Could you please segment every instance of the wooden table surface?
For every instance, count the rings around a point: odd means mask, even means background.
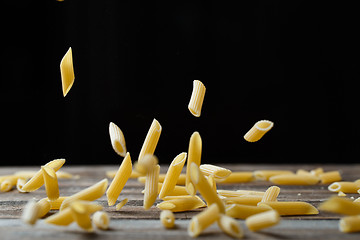
[[[110,230],[106,231],[96,230],[93,234],[82,231],[75,223],[67,227],[62,227],[46,224],[43,220],[39,220],[36,225],[32,227],[25,224],[19,219],[25,203],[30,199],[40,199],[46,196],[44,187],[32,193],[20,193],[16,190],[0,194],[0,239],[86,239],[171,239],[193,239],[187,235],[187,226],[192,216],[198,214],[200,210],[179,213],[175,213],[176,221],[176,229],[166,230],[159,221],[160,211],[154,206],[146,212],[142,207],[143,197],[143,185],[135,179],[129,179],[118,200],[128,197],[129,201],[120,211],[115,211],[115,206],[108,207],[105,195],[96,201],[104,206],[104,210],[111,216]],[[320,211],[320,215],[308,216],[293,216],[283,217],[279,225],[256,233],[249,231],[246,227],[243,220],[239,220],[245,231],[245,239],[352,239],[360,239],[360,233],[345,234],[338,231],[338,221],[341,216]],[[62,170],[81,177],[77,179],[59,179],[60,196],[67,196],[75,193],[97,182],[106,177],[105,172],[109,170],[117,170],[118,166],[64,166]],[[309,170],[319,167],[323,167],[325,171],[340,170],[344,180],[352,181],[360,178],[360,165],[252,165],[246,164],[230,165],[218,164],[234,171],[252,171],[262,169],[280,169],[293,170],[302,169]],[[282,186],[278,201],[306,201],[318,207],[320,203],[334,194],[327,190],[327,185],[320,184],[313,186]],[[218,189],[231,190],[254,190],[265,191],[272,183],[265,181],[254,181],[249,183],[229,184],[218,184]],[[226,235],[214,223],[198,239],[232,239]],[[40,167],[0,167],[0,176],[10,174],[20,170],[38,170]],[[346,196],[357,198],[359,194],[349,194]],[[167,166],[161,166],[161,172],[166,172]]]

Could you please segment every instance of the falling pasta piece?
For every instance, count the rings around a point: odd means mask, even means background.
[[[61,61],[60,66],[60,68],[62,83],[63,96],[65,97],[71,88],[74,82],[74,78],[75,78],[74,74],[73,63],[72,51],[71,46],[66,53]]]
[[[243,230],[238,222],[233,218],[223,214],[220,214],[220,218],[218,221],[218,225],[222,230],[224,232],[230,236],[234,238],[238,238],[239,239],[243,237],[244,235],[244,234]]]
[[[51,210],[51,205],[49,201],[48,202],[45,198],[43,199],[42,199],[36,203],[38,207],[38,218],[42,218],[43,217]]]
[[[25,206],[23,211],[21,219],[26,223],[32,225],[34,225],[36,222],[38,218],[39,208],[39,206],[37,205],[35,200],[30,200]]]
[[[191,195],[195,195],[196,191],[196,189],[191,181],[190,172],[190,167],[192,163],[197,164],[195,165],[200,166],[201,161],[202,145],[202,140],[200,135],[198,132],[194,132],[191,136],[189,143],[188,158],[187,162],[186,177],[186,186],[187,192]]]
[[[90,215],[85,209],[83,205],[77,202],[74,202],[70,204],[71,213],[78,226],[89,232],[92,232],[93,230],[92,224],[91,220]]]
[[[245,222],[247,227],[252,231],[256,231],[273,226],[279,223],[280,221],[280,216],[278,212],[274,210],[270,210],[265,212],[256,214],[251,216],[247,218]]]
[[[169,228],[173,228],[175,224],[175,217],[173,213],[169,210],[162,210],[160,214],[160,220],[164,227]]]
[[[31,192],[36,190],[40,188],[44,183],[44,179],[42,170],[40,169],[39,171],[35,173],[32,177],[22,188],[23,190],[27,192]],[[56,159],[54,160],[49,162],[44,166],[52,168],[55,172],[59,170],[63,165],[65,163],[65,159]]]
[[[67,197],[58,197],[60,198],[55,199],[57,200],[51,201],[47,198],[42,198],[45,200],[49,202],[51,207],[50,209],[53,210],[59,210],[62,203]]]
[[[120,166],[118,170],[106,193],[108,201],[108,205],[110,206],[114,205],[122,190],[129,178],[131,174],[132,170],[132,165],[131,158],[129,153],[127,153]]]
[[[50,201],[53,201],[59,198],[59,190],[57,176],[55,170],[51,168],[46,166],[42,166],[41,169],[42,169],[45,185],[46,193]]]
[[[184,152],[176,156],[170,165],[166,175],[164,179],[163,184],[160,191],[159,196],[160,199],[164,198],[167,195],[172,191],[173,191],[180,175],[186,160],[187,155],[188,154]]]
[[[26,180],[21,178],[20,177],[17,181],[16,186],[17,190],[21,193],[27,193],[21,188],[26,184]]]
[[[45,219],[45,222],[49,224],[59,225],[62,226],[66,226],[74,222],[74,218],[73,217],[71,208],[67,208],[54,214]]]
[[[212,205],[207,208],[207,209],[196,215],[192,218],[188,226],[188,234],[192,237],[196,237],[200,235],[204,230],[220,218],[220,213],[219,208],[217,204],[212,204]]]
[[[99,229],[103,230],[107,230],[109,228],[110,218],[108,214],[106,212],[102,211],[99,211],[95,212],[92,218],[94,225]]]
[[[145,210],[148,210],[154,203],[155,202],[158,195],[158,178],[160,170],[160,166],[158,165],[157,165],[147,172],[146,177],[145,188],[143,205]]]
[[[188,108],[191,113],[196,117],[200,117],[206,89],[204,85],[201,81],[197,80],[194,80],[193,83],[193,89],[189,104],[188,103]]]
[[[107,179],[103,179],[97,183],[85,189],[84,189],[77,193],[73,195],[68,197],[63,201],[61,206],[60,209],[61,211],[68,207],[70,203],[74,202],[76,200],[84,200],[91,201],[95,200],[99,198],[104,194],[106,190],[108,185],[108,181]]]
[[[128,198],[126,198],[121,201],[121,202],[116,205],[116,210],[120,210],[128,201]]]
[[[117,154],[123,157],[125,157],[126,151],[126,146],[125,139],[123,133],[119,127],[115,124],[111,122],[110,121],[109,127],[109,131],[111,143],[114,150]]]
[[[266,120],[260,120],[262,121],[258,121],[244,136],[245,140],[249,142],[255,142],[261,139],[264,135],[266,133],[273,127],[274,123],[270,121]]]
[[[223,202],[219,197],[216,192],[210,185],[200,170],[197,164],[195,163],[191,163],[190,169],[190,173],[191,179],[193,183],[207,203],[208,206],[214,203],[218,205],[219,210],[221,213],[225,213],[225,207]]]
[[[148,132],[142,147],[138,158],[138,162],[141,163],[142,163],[142,158],[147,154],[154,154],[157,144],[159,140],[162,129],[162,128],[159,122],[155,119],[153,119],[153,121]]]

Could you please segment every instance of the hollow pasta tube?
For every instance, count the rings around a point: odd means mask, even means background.
[[[267,211],[271,209],[271,207],[267,206],[255,206],[239,204],[232,204],[226,206],[226,215],[230,216],[234,218],[241,219],[245,219],[250,216],[256,214]]]
[[[158,165],[157,165],[147,172],[146,177],[144,197],[144,200],[143,205],[145,210],[148,210],[154,203],[155,202],[158,195],[158,178],[160,170],[160,166]]]
[[[214,190],[210,185],[200,170],[197,164],[195,163],[191,163],[190,170],[190,174],[192,182],[199,191],[207,203],[208,206],[214,203],[218,205],[219,210],[221,213],[225,213],[225,209],[223,201],[222,201]]]
[[[160,137],[162,129],[162,127],[159,122],[155,119],[153,119],[153,121],[147,134],[142,147],[138,158],[138,162],[141,163],[142,163],[142,158],[147,154],[154,154],[154,153]]]
[[[128,198],[126,198],[121,201],[121,202],[116,205],[116,210],[120,210],[128,201]]]
[[[232,174],[231,170],[225,168],[210,164],[201,164],[200,167],[200,169],[205,176],[212,176],[216,179],[225,179],[230,176],[231,172]]]
[[[223,179],[215,179],[216,182],[221,184],[230,183],[242,183],[249,182],[254,180],[253,172],[247,171],[243,171],[241,172],[232,172],[227,178]]]
[[[59,189],[57,177],[55,170],[51,168],[46,166],[42,166],[41,169],[42,169],[45,185],[46,193],[50,201],[53,201],[59,198]]]
[[[360,215],[355,215],[357,216],[349,216],[341,218],[339,222],[339,230],[342,232],[347,233],[356,232],[360,232]]]
[[[253,231],[257,231],[266,228],[271,227],[278,224],[280,221],[280,217],[279,213],[275,210],[270,210],[265,212],[256,214],[251,216],[246,219],[245,223],[249,230]]]
[[[244,135],[244,139],[249,142],[255,142],[259,140],[273,127],[274,123],[270,121],[266,120],[262,120],[255,123],[255,125]]]
[[[73,61],[72,52],[72,48],[70,47],[62,59],[60,63],[60,69],[62,82],[62,86],[63,96],[65,97],[71,88],[74,82],[75,77],[74,74]]]
[[[201,81],[197,80],[194,80],[193,83],[193,89],[189,104],[188,103],[188,108],[192,115],[196,117],[200,117],[206,89],[204,85]]]
[[[175,224],[175,217],[172,211],[168,210],[162,210],[160,214],[160,220],[164,227],[169,228],[173,228]]]
[[[241,227],[238,221],[231,217],[223,214],[220,214],[220,217],[218,221],[218,225],[223,232],[232,237],[235,238],[239,239],[243,237],[244,235],[243,229]]]
[[[357,193],[357,192],[360,188],[360,182],[353,182],[341,181],[339,182],[334,182],[328,186],[328,190],[332,192],[338,192],[342,191],[344,193]]]
[[[280,192],[280,188],[276,186],[272,186],[268,188],[265,193],[261,201],[262,202],[269,202],[276,201],[278,196]]]
[[[342,178],[339,172],[340,171],[329,171],[331,172],[326,172],[319,175],[319,177],[321,181],[321,183],[326,184],[327,184],[340,181],[342,180]]]
[[[167,200],[164,201],[158,204],[157,205],[157,209],[158,208],[162,210],[169,210],[173,212],[181,212],[193,210],[199,208],[204,207],[207,205],[197,196],[186,196],[182,197],[181,196]]]
[[[285,202],[262,202],[258,203],[258,206],[262,206],[266,207],[266,206],[270,207],[278,212],[281,216],[296,215],[315,215],[319,213],[317,209],[312,205],[310,203],[298,201],[299,202],[287,202],[283,201]]]
[[[120,166],[106,193],[108,201],[108,206],[113,206],[116,202],[116,201],[130,176],[132,171],[132,165],[131,158],[129,153],[127,153]]]
[[[285,170],[258,170],[253,172],[255,178],[259,180],[264,180],[268,181],[270,178],[270,177],[278,175],[287,174],[295,174],[291,171]]]
[[[112,122],[110,122],[109,127],[109,133],[112,146],[115,152],[119,155],[123,157],[125,157],[125,156],[127,152],[125,138],[123,133],[119,127],[115,124]]]
[[[318,183],[319,182],[319,178],[316,176],[310,174],[308,175],[287,174],[286,174],[280,174],[282,175],[271,176],[269,180],[273,183],[277,184],[278,185],[314,185]]]
[[[188,234],[192,237],[196,237],[200,235],[204,230],[220,218],[220,211],[218,206],[219,205],[215,204],[210,205],[207,209],[196,215],[192,218],[188,226]]]
[[[348,215],[359,215],[360,213],[360,205],[358,202],[354,202],[349,199],[348,199],[341,197],[335,196],[330,198],[324,202],[320,204],[319,209],[323,211],[333,212],[334,213]]]
[[[191,136],[189,143],[188,156],[186,174],[186,181],[185,185],[188,193],[191,195],[195,195],[196,191],[195,187],[191,181],[190,172],[190,167],[192,163],[197,164],[195,165],[200,166],[201,161],[202,145],[202,140],[199,133],[198,132],[194,132]]]
[[[159,198],[161,199],[167,195],[172,191],[173,191],[180,175],[186,160],[187,154],[188,153],[183,152],[175,157],[175,158],[170,165],[165,177],[164,181],[159,194]]]
[[[99,229],[103,230],[107,230],[109,228],[110,218],[108,214],[106,212],[102,211],[99,211],[95,212],[92,218],[94,225]]]

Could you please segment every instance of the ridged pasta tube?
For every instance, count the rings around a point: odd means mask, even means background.
[[[122,131],[121,130],[117,125],[112,122],[110,122],[109,127],[109,133],[112,146],[115,152],[119,155],[123,157],[125,157],[126,153],[127,153],[126,146],[125,138]]]
[[[270,121],[266,120],[262,120],[255,123],[255,125],[244,135],[244,139],[249,142],[255,142],[259,140],[273,127],[274,123]]]
[[[201,81],[197,80],[194,80],[193,83],[193,89],[189,104],[188,103],[188,108],[192,115],[196,117],[200,117],[206,89],[204,85]]]
[[[219,208],[217,204],[213,204],[200,213],[194,216],[191,220],[188,226],[188,234],[192,237],[196,237],[200,235],[205,229],[218,220],[220,216],[220,212]]]
[[[155,151],[157,145],[162,131],[162,127],[159,122],[155,119],[153,119],[153,121],[147,134],[142,147],[138,158],[138,161],[141,165],[142,161],[142,158],[147,154],[153,155]]]
[[[257,231],[266,228],[271,227],[279,223],[280,221],[280,216],[278,212],[274,210],[270,210],[265,212],[256,214],[251,216],[246,219],[245,223],[249,230],[253,231]]]
[[[186,174],[186,184],[185,184],[187,192],[191,195],[195,195],[196,191],[196,189],[191,181],[190,172],[190,167],[192,163],[197,164],[195,165],[200,166],[201,161],[202,147],[202,140],[199,133],[198,132],[194,132],[191,136],[189,144],[188,155],[187,165]]]
[[[60,65],[60,69],[62,82],[62,86],[63,96],[65,97],[71,88],[74,82],[75,77],[74,74],[73,61],[72,52],[72,48],[70,47],[62,59]]]

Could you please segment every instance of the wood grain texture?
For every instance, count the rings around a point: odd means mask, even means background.
[[[41,235],[47,239],[55,239],[65,238],[72,239],[93,238],[109,239],[113,237],[126,237],[126,239],[142,239],[146,238],[157,239],[166,239],[171,238],[180,239],[189,239],[186,230],[190,218],[202,210],[198,210],[181,213],[175,213],[177,228],[173,230],[167,230],[163,228],[159,220],[160,211],[154,206],[146,212],[143,208],[143,196],[141,192],[145,186],[134,179],[129,179],[119,197],[118,202],[125,198],[130,200],[120,211],[116,211],[115,206],[109,207],[105,195],[96,201],[103,206],[105,211],[110,214],[112,230],[106,232],[100,231],[89,235],[81,231],[76,225],[72,225],[68,228],[53,226],[46,224],[42,220],[33,228],[25,225],[19,220],[24,206],[29,199],[40,199],[46,196],[45,187],[31,193],[20,193],[16,190],[0,194],[0,233],[6,232],[3,239],[35,239]],[[317,216],[292,216],[284,217],[281,224],[273,228],[267,229],[259,233],[253,233],[247,230],[243,221],[239,220],[246,230],[247,239],[276,239],[301,238],[322,239],[326,238],[333,239],[358,239],[360,234],[343,234],[338,231],[338,219],[342,216],[335,214],[321,212]],[[105,172],[109,170],[116,170],[119,166],[74,166],[68,167],[64,166],[62,170],[81,177],[77,179],[59,179],[60,196],[69,196],[93,184],[106,177]],[[251,165],[247,164],[231,165],[218,164],[221,166],[236,171],[252,171],[261,169],[290,170],[304,169],[309,170],[319,167],[323,167],[325,171],[340,170],[344,180],[352,181],[360,178],[360,165],[327,165],[323,166],[315,165]],[[322,202],[334,194],[327,190],[327,185],[320,184],[312,186],[280,186],[281,190],[278,201],[306,201],[317,207]],[[249,183],[233,184],[218,184],[218,189],[231,190],[252,190],[265,191],[272,183],[265,181],[254,181]],[[201,236],[210,239],[220,238],[228,239],[215,224]],[[10,174],[20,170],[38,170],[38,167],[0,167],[0,175]],[[161,172],[166,173],[167,166],[161,166]],[[358,194],[348,194],[347,196],[358,197]],[[49,214],[56,212],[52,210]]]

